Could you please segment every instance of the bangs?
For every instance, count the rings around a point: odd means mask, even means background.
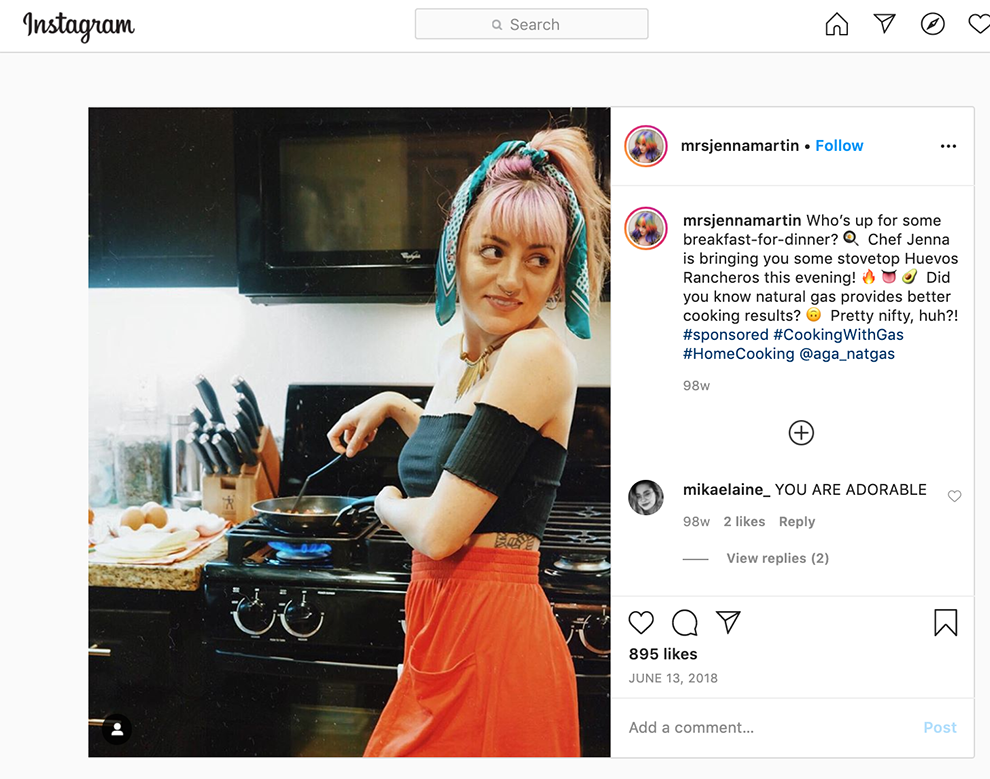
[[[556,193],[548,187],[533,181],[515,180],[490,187],[480,197],[472,215],[472,219],[487,219],[493,234],[506,238],[511,237],[527,245],[547,245],[554,248],[558,259],[564,263],[567,239],[567,221],[562,205]]]
[[[654,231],[658,229],[653,214],[647,213],[642,215],[635,221],[635,227],[639,228],[643,228],[649,231]]]

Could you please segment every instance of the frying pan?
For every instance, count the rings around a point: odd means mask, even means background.
[[[360,498],[341,496],[305,496],[300,499],[294,496],[261,501],[253,504],[252,508],[265,525],[274,531],[288,535],[304,535],[308,536],[325,534],[332,530],[337,523],[341,513],[348,508],[374,504],[375,496]],[[298,499],[299,504],[295,511],[308,513],[288,513]]]

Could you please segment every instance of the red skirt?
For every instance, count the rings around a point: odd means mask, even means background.
[[[366,748],[365,756],[580,756],[576,678],[570,654],[547,599],[538,582],[539,552],[471,547],[439,562],[413,551],[412,580],[406,596],[406,634],[403,671]]]

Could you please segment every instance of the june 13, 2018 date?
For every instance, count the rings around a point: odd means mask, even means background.
[[[664,673],[634,674],[630,682],[637,683],[648,682],[655,683],[682,684],[686,683],[693,684],[718,683],[718,673],[700,673],[692,672],[684,674],[674,672],[672,673]],[[660,651],[656,648],[635,648],[630,648],[630,659],[660,660]]]

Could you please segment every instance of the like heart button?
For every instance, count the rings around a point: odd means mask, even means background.
[[[990,14],[982,14],[980,15],[974,14],[969,17],[969,23],[972,28],[982,35],[990,26]]]
[[[641,635],[647,631],[652,625],[654,621],[654,615],[649,611],[635,611],[630,613],[628,620],[631,626]]]
[[[948,492],[949,499],[956,503],[961,497],[961,491],[957,490],[952,490]]]

